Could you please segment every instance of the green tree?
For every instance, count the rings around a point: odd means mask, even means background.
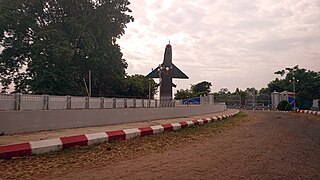
[[[127,14],[132,11],[128,8],[129,1],[125,0],[110,1],[104,0],[95,1],[87,0],[70,1],[58,0],[53,1],[49,0],[37,1],[17,0],[13,1],[9,0],[0,0],[0,35],[2,40],[0,45],[5,48],[0,55],[0,79],[3,87],[2,91],[6,91],[11,83],[15,83],[15,91],[22,92],[57,94],[71,94],[82,95],[86,94],[83,83],[83,79],[88,80],[88,71],[92,70],[92,93],[94,96],[103,95],[113,96],[114,95],[124,94],[125,80],[125,71],[127,64],[123,58],[119,45],[116,44],[116,39],[123,35],[127,23],[133,21],[133,17]]]
[[[239,94],[240,96],[240,100],[241,98],[240,102],[241,106],[244,106],[246,103],[245,102],[248,95],[246,92],[247,91],[244,91],[240,90]]]
[[[257,96],[258,92],[254,87],[250,87],[252,88],[247,88],[245,91],[247,95],[252,96]]]
[[[259,94],[266,94],[270,95],[271,92],[269,88],[268,87],[266,88],[262,88],[259,90]]]
[[[211,88],[212,84],[210,82],[204,81],[202,82],[201,82],[191,86],[191,89],[193,93],[206,93],[206,94],[210,92],[211,90]]]
[[[183,99],[187,99],[191,98],[196,97],[194,93],[188,89],[179,89],[181,90],[177,90],[177,92],[173,95],[176,97],[174,98],[178,100]]]
[[[273,91],[279,92],[288,91],[288,90],[290,87],[290,82],[288,80],[284,79],[282,79],[276,78],[275,80],[271,81],[268,85],[268,89],[270,89],[270,92],[275,92]]]
[[[237,87],[234,93],[231,94],[238,95],[239,95],[240,91],[241,90]]]
[[[221,94],[230,94],[230,90],[229,92],[228,88],[221,88],[218,93]]]
[[[280,101],[278,105],[277,104],[277,109],[283,111],[292,111],[292,108],[289,102],[285,100],[284,101]]]
[[[211,91],[210,88],[212,86],[210,82],[203,81],[203,82],[198,83],[194,85],[191,85],[190,89],[192,90],[186,89],[181,89],[176,92],[178,93],[175,93],[175,99],[186,99],[191,98],[198,97],[202,95],[208,94]]]
[[[146,78],[144,75],[136,74],[137,75],[127,76],[126,81],[126,95],[127,97],[142,98],[148,98],[149,94],[149,88],[150,86],[151,99],[154,99],[154,96],[157,90],[157,85],[153,79]]]

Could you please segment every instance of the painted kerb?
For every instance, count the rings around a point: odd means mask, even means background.
[[[84,146],[101,143],[107,141],[121,140],[125,140],[138,137],[171,131],[176,131],[182,128],[186,128],[190,126],[206,124],[214,121],[218,121],[236,114],[240,112],[238,111],[234,113],[228,113],[218,117],[211,117],[189,121],[180,122],[142,128],[125,129],[123,130],[111,131],[89,134],[62,137],[54,139],[44,140],[15,144],[0,146],[0,159],[9,159],[13,157],[22,156],[26,156],[34,154],[41,154],[50,152],[54,151],[58,151],[72,147],[80,146]]]

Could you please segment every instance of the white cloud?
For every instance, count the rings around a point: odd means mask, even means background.
[[[186,1],[178,0],[173,1],[165,0],[160,1],[140,0],[131,1],[130,7],[133,11],[135,22],[128,24],[125,35],[118,41],[129,65],[128,74],[145,74],[162,62],[165,44],[170,40],[173,47],[173,62],[191,78],[187,80],[175,80],[179,88],[189,88],[190,84],[194,84],[204,80],[212,82],[215,92],[224,86],[233,91],[237,87],[243,88],[252,87],[260,88],[266,86],[268,82],[276,77],[272,72],[299,64],[302,67],[316,71],[320,71],[320,20],[320,0],[291,0],[281,1],[245,0],[237,1],[215,0]]]

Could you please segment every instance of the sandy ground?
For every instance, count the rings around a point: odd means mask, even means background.
[[[199,118],[212,117],[222,115],[228,113],[235,113],[237,110],[227,110],[225,111],[208,114],[192,116],[178,118],[164,119],[155,120],[139,122],[113,125],[99,126],[79,128],[62,129],[58,130],[46,131],[35,132],[10,135],[6,135],[0,136],[0,145],[4,145],[17,143],[33,141],[49,139],[57,138],[66,136],[79,135],[85,134],[102,132],[118,130],[125,129],[145,127],[170,123],[174,123],[184,121],[193,120]]]
[[[190,128],[175,132],[166,133],[109,144],[108,143],[90,147],[76,148],[52,154],[19,158],[10,160],[0,160],[0,178],[27,179],[320,179],[320,116],[305,114],[264,111],[247,111],[248,116],[238,116],[225,121],[212,123],[194,128]]]
[[[103,166],[90,169],[84,168],[75,172],[71,172],[55,178],[66,179],[238,179],[242,178],[249,179],[320,179],[320,116],[275,112],[250,111],[249,113],[251,120],[242,125],[211,137],[200,143],[190,144],[182,148],[174,149],[161,153],[149,155],[111,165],[107,163]]]

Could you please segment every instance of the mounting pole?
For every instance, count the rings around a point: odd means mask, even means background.
[[[89,96],[89,92],[86,82],[85,78],[83,78],[83,80],[88,97]]]
[[[92,93],[91,79],[91,70],[89,70],[89,97],[91,97]]]

